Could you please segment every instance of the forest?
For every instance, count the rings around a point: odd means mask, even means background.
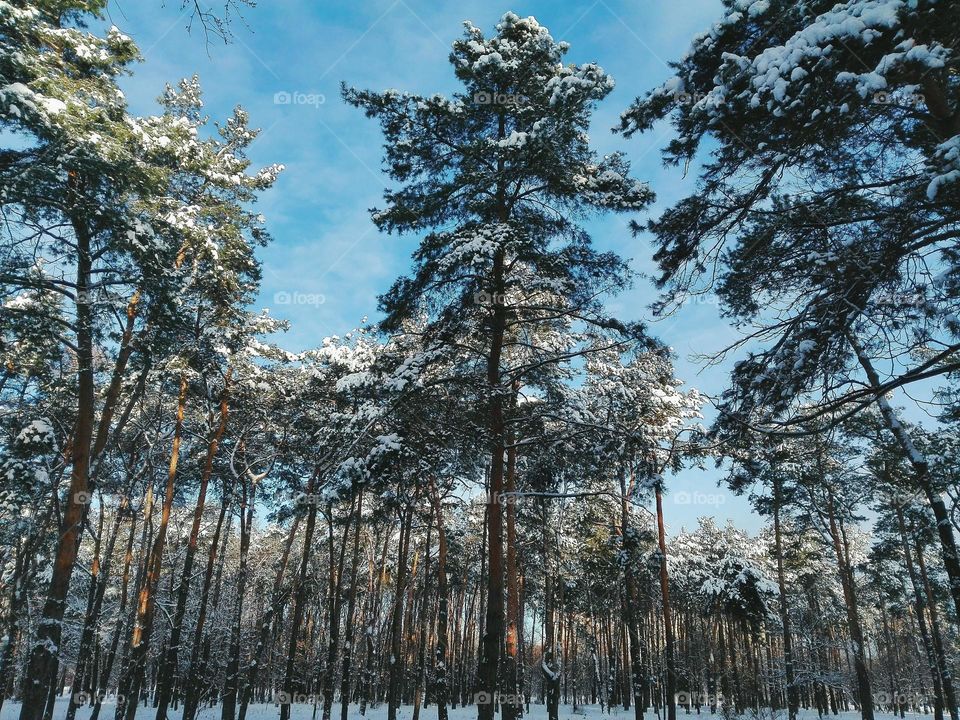
[[[368,219],[381,245],[412,240],[408,270],[380,292],[376,313],[296,351],[284,340],[291,323],[259,305],[266,247],[284,242],[258,204],[285,170],[249,159],[261,132],[248,109],[210,118],[197,75],[159,87],[155,114],[135,114],[120,85],[136,81],[143,53],[106,0],[0,0],[0,719],[5,720],[369,720],[673,719],[694,714],[746,720],[960,718],[960,2],[939,0],[718,0],[712,20],[669,64],[669,76],[620,108],[613,128],[593,122],[615,87],[610,74],[534,18],[501,9],[492,28],[464,21],[460,37],[446,37],[453,94],[363,87],[340,65],[338,102],[380,133],[384,193]],[[724,367],[725,385],[714,393],[678,376],[675,342],[685,325],[655,323],[708,296],[737,339],[704,351],[703,364]],[[256,28],[265,3],[177,4],[212,54]],[[759,519],[756,532],[713,507],[679,518],[670,488],[679,472],[703,474],[699,492],[737,495]],[[630,166],[642,138],[655,142],[666,178],[690,178],[690,192],[657,207],[658,187]],[[657,270],[641,274],[632,259],[591,242],[596,218],[621,217],[624,247]],[[640,283],[655,292],[646,320],[626,317],[616,299]],[[594,139],[602,132],[623,149],[601,154]]]

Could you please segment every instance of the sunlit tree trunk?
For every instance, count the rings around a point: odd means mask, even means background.
[[[214,460],[220,443],[226,430],[229,412],[229,394],[232,368],[227,368],[219,403],[219,422],[208,443],[193,516],[177,598],[177,603],[171,627],[169,642],[161,664],[157,693],[157,705],[156,720],[167,720],[167,712],[176,679],[182,629],[198,543],[209,482],[212,473]]]
[[[116,719],[134,720],[144,678],[146,658],[153,626],[157,587],[159,582],[168,526],[173,502],[187,394],[187,375],[182,371],[180,378],[172,448],[168,470],[166,487],[160,521],[158,525],[142,585],[138,595],[137,608],[131,640],[131,653],[126,682],[117,703]]]
[[[65,509],[60,524],[50,580],[36,632],[36,637],[30,653],[19,720],[41,720],[47,700],[55,688],[66,599],[80,543],[82,527],[90,500],[89,478],[91,445],[94,428],[95,398],[93,350],[94,337],[93,290],[92,286],[93,260],[92,238],[84,221],[75,212],[70,218],[75,237],[77,258],[75,283],[76,287],[75,320],[77,380],[77,411],[69,451],[72,468]],[[83,191],[81,178],[72,171],[69,177],[69,191],[73,202],[78,202]]]
[[[516,505],[518,501],[516,494],[517,451],[515,434],[511,433],[507,457],[506,479],[503,505],[506,512],[506,588],[507,603],[506,614],[507,623],[505,641],[504,666],[504,697],[501,703],[503,720],[514,720],[522,714],[522,703],[520,698],[519,667],[519,656],[522,643],[522,620],[520,611],[519,574],[517,556]],[[514,399],[519,388],[515,383],[512,396]]]

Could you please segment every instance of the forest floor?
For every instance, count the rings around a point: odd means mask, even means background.
[[[580,706],[575,710],[569,705],[560,705],[559,720],[600,720],[607,718],[618,720],[634,720],[634,711],[625,711],[621,708],[615,708],[609,714],[597,705]],[[248,720],[272,720],[279,717],[279,707],[271,703],[251,705],[247,713]],[[312,704],[293,704],[290,720],[314,720],[314,709]],[[448,711],[450,720],[476,720],[476,708],[472,706]],[[18,720],[20,709],[19,703],[4,702],[0,716],[0,720]],[[365,720],[386,720],[386,704],[367,710]],[[202,708],[197,720],[220,720],[220,707]],[[546,720],[546,708],[542,705],[531,705],[529,715],[525,716],[531,720]],[[63,720],[67,707],[67,697],[62,697],[56,704],[53,720]],[[138,719],[153,719],[156,715],[152,707],[141,707],[137,715]],[[398,711],[398,720],[411,720],[413,710],[412,706],[403,706]],[[840,712],[833,720],[859,720],[860,712]],[[421,710],[421,720],[436,720],[436,708],[429,707]],[[819,720],[815,710],[800,710],[799,720]],[[100,716],[101,720],[113,720],[113,707],[104,704]],[[784,712],[772,713],[768,711],[756,717],[772,720],[786,717]],[[875,720],[895,720],[898,716],[892,713],[876,712]],[[89,707],[78,709],[77,720],[88,720],[91,711]],[[355,706],[350,709],[349,720],[360,720],[359,707]],[[919,719],[933,716],[906,712],[906,717]],[[170,720],[177,720],[180,716],[180,710],[170,712]],[[334,717],[339,718],[339,705],[335,704]],[[657,720],[657,714],[647,713],[646,717]],[[681,710],[677,719],[688,716]],[[689,714],[691,720],[696,717],[696,713]],[[718,719],[722,717],[719,713],[713,716]],[[753,716],[744,716],[749,720]],[[710,717],[705,711],[704,716]]]

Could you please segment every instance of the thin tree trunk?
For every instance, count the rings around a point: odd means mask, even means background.
[[[522,622],[520,612],[519,576],[517,556],[516,505],[517,501],[516,490],[517,451],[514,433],[510,434],[510,445],[507,451],[507,466],[504,498],[506,513],[506,547],[507,625],[505,641],[504,666],[504,696],[501,702],[503,720],[515,720],[522,715],[522,702],[520,697],[519,676],[519,655],[522,642]],[[514,383],[511,406],[515,405],[515,398],[520,386]]]
[[[167,713],[174,685],[178,680],[178,666],[180,639],[193,570],[194,559],[196,554],[208,487],[218,447],[226,430],[229,411],[228,399],[232,372],[232,368],[228,368],[224,378],[224,383],[219,402],[220,413],[219,422],[208,444],[199,486],[192,524],[186,552],[168,646],[162,661],[157,692],[157,707],[156,720],[167,720]]]
[[[131,525],[127,540],[121,584],[119,607],[117,613],[117,627],[113,635],[99,678],[99,682],[94,686],[95,704],[89,720],[97,720],[100,712],[103,698],[102,694],[106,691],[115,661],[118,645],[125,626],[124,617],[128,599],[130,572],[133,556],[133,549],[136,532],[136,514],[131,512]]]
[[[413,508],[411,503],[401,513],[401,539],[397,565],[395,584],[395,595],[392,615],[390,635],[391,641],[389,663],[388,698],[388,720],[396,720],[397,710],[400,700],[400,685],[402,677],[403,660],[401,656],[402,642],[402,627],[407,570],[406,566],[412,529]]]
[[[674,635],[670,597],[666,550],[665,532],[662,502],[662,486],[658,481],[655,487],[655,493],[658,533],[658,540],[660,552],[660,581],[663,606],[663,618],[665,634],[665,699],[668,715],[668,720],[676,720],[676,675],[674,651]]]
[[[234,720],[240,690],[239,685],[241,677],[240,668],[240,635],[243,607],[243,603],[248,575],[248,558],[252,526],[255,506],[257,483],[252,480],[248,483],[246,478],[240,478],[241,504],[240,510],[241,526],[239,561],[236,583],[236,596],[231,629],[227,668],[225,674],[225,682],[221,708],[221,720]]]
[[[560,686],[562,674],[562,665],[556,656],[558,647],[554,619],[554,580],[550,562],[551,553],[548,545],[549,529],[547,521],[546,501],[542,507],[543,554],[545,570],[544,613],[544,638],[542,652],[541,668],[545,689],[544,694],[548,720],[558,720],[559,716]]]
[[[147,653],[153,626],[156,599],[155,595],[160,576],[168,526],[172,507],[179,456],[188,386],[186,374],[181,372],[173,441],[161,517],[148,561],[147,569],[138,598],[136,615],[131,640],[131,656],[125,690],[117,700],[116,719],[134,720],[144,677]]]
[[[356,490],[352,494],[351,507],[344,526],[337,562],[335,566],[331,555],[330,562],[330,608],[328,632],[328,642],[323,687],[323,707],[322,716],[323,720],[330,720],[332,712],[333,696],[335,685],[336,663],[339,650],[340,618],[343,607],[343,574],[346,549],[350,527],[358,497]],[[331,507],[330,511],[332,543],[333,512]]]
[[[447,648],[448,618],[447,544],[441,501],[435,486],[431,484],[431,495],[438,531],[438,544],[437,591],[438,605],[437,636],[434,669],[434,686],[439,720],[448,720],[447,702],[449,698]]]
[[[912,558],[912,552],[901,508],[897,507],[896,512],[904,557],[904,563],[907,569],[914,595],[914,610],[916,615],[919,634],[923,645],[931,677],[934,687],[934,712],[937,720],[943,720],[944,697],[943,688],[939,675],[937,659],[927,627],[924,611],[926,603]]]
[[[82,697],[81,692],[89,673],[96,671],[88,668],[88,662],[93,653],[94,633],[99,623],[100,610],[109,577],[111,561],[121,522],[129,503],[125,496],[117,509],[101,565],[100,547],[103,527],[103,509],[101,505],[100,524],[95,544],[88,591],[87,605],[78,653],[77,665],[75,669],[71,693],[66,715],[66,720],[73,720]]]
[[[153,535],[153,514],[154,504],[153,483],[148,480],[143,505],[143,526],[141,531],[136,573],[133,586],[135,594],[142,586],[149,567],[149,555],[148,548],[152,545]],[[122,647],[118,687],[118,694],[122,695],[128,690],[131,645],[125,642]],[[138,608],[136,603],[132,603],[126,619],[119,623],[113,641],[113,649],[114,655],[122,637],[120,633],[131,634],[136,618]],[[97,701],[92,718],[97,718],[101,709],[101,702]],[[132,560],[132,538],[128,543],[128,554]],[[109,674],[102,679],[102,684],[105,689],[109,680]],[[128,586],[124,584],[124,592],[127,592]],[[123,600],[128,600],[125,593]]]
[[[345,621],[345,637],[340,695],[341,707],[340,720],[347,720],[350,698],[353,650],[356,635],[353,627],[356,604],[359,562],[359,553],[363,506],[363,485],[357,491],[356,512],[352,553],[350,592]]]
[[[643,657],[637,617],[639,610],[639,596],[634,567],[637,561],[635,530],[631,526],[629,510],[629,499],[635,481],[631,462],[630,481],[628,487],[625,474],[621,473],[620,478],[621,504],[621,520],[620,524],[621,546],[624,553],[624,579],[623,608],[628,632],[630,669],[630,682],[632,689],[635,720],[643,720],[644,711],[643,702]],[[628,710],[631,701],[629,693],[623,693],[624,708]]]
[[[270,603],[260,622],[257,644],[247,671],[247,679],[244,684],[238,716],[238,720],[245,720],[248,705],[251,699],[257,673],[264,658],[266,647],[274,630],[274,626],[282,609],[282,605],[285,595],[283,591],[283,580],[301,519],[298,515],[294,520],[291,526],[274,580]],[[308,489],[308,495],[312,494],[312,484]]]
[[[294,675],[294,664],[298,641],[306,603],[306,582],[313,539],[316,522],[317,506],[316,502],[311,502],[307,513],[303,549],[294,592],[294,604],[291,614],[290,633],[283,687],[283,696],[280,705],[280,720],[290,720],[290,703],[296,690]],[[319,474],[319,467],[314,472],[314,478]],[[316,480],[311,478],[310,485],[314,485]]]
[[[833,541],[845,599],[850,634],[853,645],[854,667],[856,676],[862,720],[874,720],[873,700],[870,679],[864,656],[864,640],[852,570],[848,565],[840,529],[837,522],[833,494],[828,489],[828,514],[830,531]]]
[[[881,415],[887,429],[894,437],[914,471],[914,480],[926,497],[935,517],[944,568],[947,574],[951,596],[953,600],[956,617],[960,618],[960,558],[951,520],[941,496],[932,485],[929,470],[929,462],[916,446],[912,439],[883,394],[878,394],[876,400]],[[879,377],[865,351],[852,334],[848,334],[848,340],[854,350],[872,388],[878,391],[881,386]]]
[[[122,388],[123,380],[128,362],[134,350],[133,342],[135,322],[138,314],[141,295],[141,291],[136,289],[127,304],[125,325],[120,339],[118,352],[111,378],[105,397],[91,452],[91,459],[96,462],[99,469],[99,460],[110,436],[113,417]],[[128,413],[124,413],[118,423],[118,429],[122,427],[125,423]]]
[[[430,563],[432,524],[428,515],[424,557],[424,578],[422,589],[422,596],[416,662],[416,674],[414,686],[413,709],[412,720],[419,720],[422,701],[426,656],[426,643],[428,632],[432,619],[432,613],[429,609],[432,591],[431,584]]]
[[[204,643],[204,632],[208,608],[208,602],[220,548],[220,538],[231,501],[232,487],[225,482],[219,515],[210,543],[205,573],[200,595],[197,622],[194,630],[187,676],[187,689],[182,720],[194,720],[199,704],[201,689],[201,655]]]
[[[1,712],[8,688],[13,679],[13,669],[18,637],[22,630],[21,625],[25,607],[28,601],[27,589],[29,585],[27,574],[29,566],[33,559],[33,543],[31,539],[39,536],[34,534],[21,541],[18,537],[15,548],[14,570],[9,580],[10,588],[6,634],[0,654],[0,710]]]
[[[927,609],[930,619],[932,646],[935,654],[937,671],[943,691],[945,704],[952,720],[958,720],[958,709],[950,669],[944,647],[936,600],[933,596],[927,572],[922,548],[918,542],[916,548],[917,564],[927,600]]]
[[[780,612],[782,628],[783,651],[785,678],[787,689],[788,720],[796,720],[799,709],[799,689],[796,682],[793,653],[793,642],[791,630],[790,611],[786,586],[783,553],[781,521],[782,493],[782,481],[778,474],[773,481],[774,501],[773,505],[775,544],[777,557],[777,574],[780,597]]]

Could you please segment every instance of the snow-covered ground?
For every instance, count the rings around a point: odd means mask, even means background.
[[[634,712],[615,708],[609,714],[602,712],[600,706],[580,706],[575,712],[570,706],[560,706],[559,720],[633,720]],[[250,705],[247,716],[248,720],[273,720],[279,717],[279,707],[272,704]],[[293,704],[292,709],[292,720],[312,720],[315,708],[310,704]],[[475,720],[477,716],[476,706],[449,710],[450,720]],[[21,705],[7,701],[0,712],[0,720],[18,720]],[[365,720],[386,720],[386,704],[367,710]],[[219,707],[201,709],[198,720],[220,720]],[[531,705],[529,720],[546,720],[546,710],[544,705]],[[53,720],[63,720],[67,706],[67,697],[58,700],[54,714]],[[138,720],[153,720],[155,712],[154,708],[141,706],[137,715]],[[421,708],[420,720],[436,720],[436,707]],[[413,708],[405,705],[398,710],[398,720],[411,720]],[[860,712],[842,712],[833,720],[859,720]],[[113,720],[113,706],[104,704],[100,716],[101,720]],[[799,720],[818,720],[816,711],[801,711]],[[77,720],[88,720],[91,709],[85,707],[78,710]],[[361,720],[358,706],[351,706],[348,720]],[[898,717],[890,713],[876,712],[876,720],[894,720]],[[772,714],[768,712],[763,715],[768,720],[783,720],[785,713]],[[919,720],[933,716],[907,713],[905,717]],[[170,711],[170,720],[179,720],[180,711]],[[657,720],[657,714],[649,712],[644,715],[650,720]],[[334,717],[339,719],[339,704],[334,705]],[[685,712],[678,710],[678,720],[685,717]],[[690,720],[697,714],[691,713]]]

